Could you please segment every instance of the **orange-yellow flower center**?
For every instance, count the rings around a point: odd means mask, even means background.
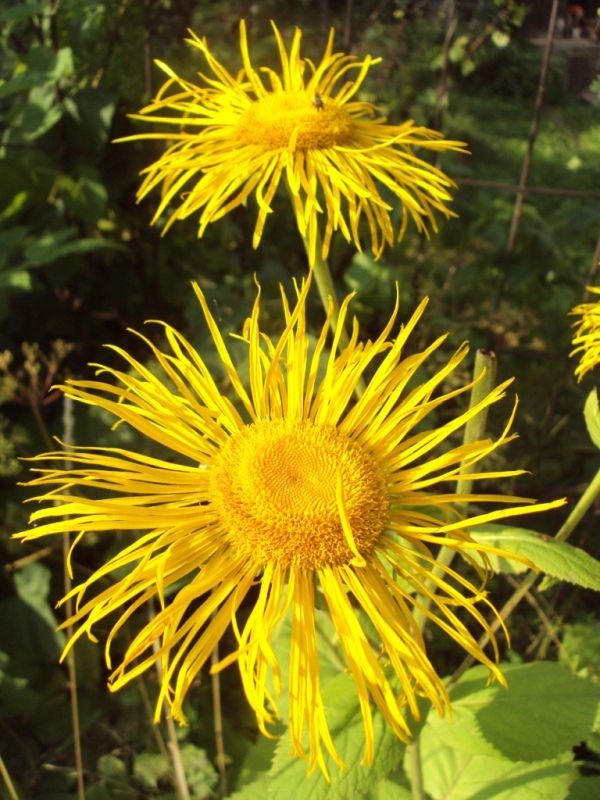
[[[384,475],[373,457],[358,444],[333,426],[316,424],[309,420],[291,421],[281,419],[261,421],[236,432],[221,450],[211,466],[211,498],[228,532],[228,537],[239,554],[258,564],[275,562],[281,565],[312,569],[347,563],[355,557],[347,537],[361,556],[367,555],[373,548],[389,521],[389,502]]]
[[[287,148],[305,150],[330,148],[336,146],[350,145],[353,138],[353,119],[344,108],[337,105],[329,99],[322,99],[320,95],[307,92],[281,92],[266,95],[254,103],[241,114],[238,126],[238,136],[245,144],[258,145],[268,150]]]

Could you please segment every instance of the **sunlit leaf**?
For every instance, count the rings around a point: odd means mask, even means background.
[[[584,417],[589,435],[593,443],[600,449],[600,408],[596,389],[594,388],[589,394],[585,403],[584,410]]]
[[[465,674],[452,691],[453,722],[440,719],[436,713],[430,711],[425,728],[435,731],[436,737],[454,749],[474,755],[506,758],[512,761],[545,761],[570,751],[574,745],[585,739],[592,729],[600,699],[600,688],[591,681],[576,676],[564,665],[547,662],[539,662],[531,664],[502,665],[502,669],[508,683],[508,690],[497,683],[488,686],[488,672],[484,666],[474,667]]]
[[[500,548],[527,558],[532,562],[544,573],[552,577],[590,589],[600,591],[600,562],[581,549],[569,544],[526,529],[494,524],[484,524],[472,533],[473,538],[480,543]],[[526,565],[495,556],[489,556],[495,571],[517,574],[527,569]]]

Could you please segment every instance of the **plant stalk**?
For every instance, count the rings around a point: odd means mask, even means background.
[[[469,409],[473,408],[491,392],[494,386],[496,373],[496,356],[491,352],[479,349],[476,353],[473,374],[473,379],[476,383],[471,390]],[[484,408],[465,425],[463,444],[467,445],[479,440],[483,437],[487,421],[489,408]],[[453,560],[455,553],[453,549],[442,546],[436,560],[436,564],[432,570],[432,575],[438,578],[443,576]],[[414,618],[420,630],[424,630],[427,620],[427,612],[431,606],[433,600],[427,594],[423,594],[421,601],[424,609],[417,608],[414,612]],[[474,464],[462,469],[463,477],[457,482],[456,491],[457,495],[470,493],[473,482],[467,474],[481,468]],[[467,508],[465,503],[456,505],[461,514],[466,514]],[[425,586],[430,590],[434,590],[435,582],[431,581],[425,581]]]

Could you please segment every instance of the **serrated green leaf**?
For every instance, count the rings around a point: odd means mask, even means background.
[[[270,800],[287,800],[291,797],[309,797],[313,800],[353,800],[362,796],[374,786],[397,765],[405,748],[391,730],[381,715],[376,710],[373,715],[375,756],[372,765],[362,765],[365,736],[354,680],[347,674],[339,674],[323,691],[325,709],[334,745],[338,753],[347,766],[348,770],[340,770],[326,754],[325,758],[331,779],[329,784],[317,766],[311,775],[307,775],[307,761],[290,756],[291,745],[288,732],[278,742],[270,774]]]
[[[505,526],[500,524],[484,524],[471,534],[477,542],[500,548],[527,558],[535,564],[544,574],[590,589],[600,591],[600,562],[581,549],[562,541],[547,537],[526,529]],[[516,565],[506,560],[493,557],[492,566],[503,572],[516,572],[523,571],[523,565]]]
[[[256,741],[250,748],[244,757],[235,786],[238,790],[247,785],[253,784],[260,778],[266,775],[271,765],[277,741],[276,739],[270,739],[263,736],[259,736]]]
[[[429,714],[425,728],[433,730],[438,739],[454,749],[475,756],[508,758],[513,761],[545,761],[566,752],[588,735],[593,727],[597,708],[600,704],[600,688],[590,681],[577,677],[564,665],[548,662],[539,662],[532,664],[502,665],[509,686],[507,690],[498,684],[487,686],[488,672],[484,666],[476,667],[465,673],[452,692],[453,721],[442,720],[434,711]]]
[[[592,441],[596,447],[600,448],[600,408],[596,388],[594,388],[587,397],[584,408],[584,417],[589,435]]]
[[[425,791],[435,800],[566,800],[571,785],[579,775],[569,754],[553,761],[524,763],[484,756],[477,756],[456,750],[440,742],[432,731],[424,731],[421,749],[423,761],[423,777]]]

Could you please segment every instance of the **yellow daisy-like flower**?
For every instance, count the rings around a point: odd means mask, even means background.
[[[141,173],[146,175],[137,197],[141,199],[160,184],[163,196],[152,222],[156,222],[173,199],[181,202],[168,218],[164,231],[175,221],[200,211],[199,236],[203,235],[206,226],[255,195],[259,210],[252,246],[258,246],[273,197],[283,175],[293,200],[298,226],[307,243],[310,261],[314,263],[318,238],[318,216],[324,213],[326,220],[321,255],[326,258],[334,230],[339,230],[360,249],[359,224],[364,216],[370,229],[371,245],[376,256],[403,234],[410,216],[421,232],[428,233],[428,223],[436,230],[435,211],[454,217],[445,204],[451,199],[447,189],[454,186],[444,173],[413,154],[414,146],[436,151],[464,150],[463,143],[444,139],[440,133],[413,124],[389,125],[372,104],[354,99],[371,65],[379,61],[368,56],[362,61],[333,51],[333,30],[319,66],[300,57],[301,30],[296,30],[289,54],[274,23],[282,66],[280,75],[268,68],[261,68],[265,81],[251,65],[244,21],[239,27],[243,70],[235,77],[211,54],[206,41],[192,34],[190,43],[204,54],[213,76],[201,75],[203,87],[180,78],[164,63],[156,62],[169,77],[153,101],[135,118],[176,127],[173,132],[140,134],[121,140],[160,139],[173,142],[159,160]],[[390,202],[381,194],[377,184],[385,187],[385,194],[400,201],[403,218],[397,235],[393,230]]]
[[[576,331],[572,343],[576,348],[571,352],[571,356],[581,352],[580,363],[574,370],[579,382],[586,373],[594,368],[600,361],[600,301],[577,305],[570,313],[581,317],[580,321],[574,324]],[[588,291],[600,296],[600,287],[588,287]]]
[[[356,321],[349,344],[337,352],[352,294],[343,301],[331,350],[326,345],[334,304],[315,344],[307,335],[304,309],[311,276],[297,288],[295,305],[282,293],[285,328],[279,338],[271,339],[259,327],[259,293],[242,335],[248,351],[248,382],[240,376],[199,286],[195,290],[235,398],[222,394],[203,358],[179,332],[161,322],[170,350],[165,353],[142,336],[163,370],[163,379],[121,349],[126,371],[100,367],[118,381],[72,380],[63,389],[71,398],[103,409],[174,453],[168,460],[118,448],[80,447],[36,457],[59,465],[42,469],[31,485],[47,488],[44,507],[32,513],[33,530],[18,535],[29,540],[74,531],[76,543],[89,532],[140,531],[140,536],[72,591],[78,607],[70,622],[80,625],[70,644],[111,613],[119,614],[105,648],[109,666],[111,641],[135,611],[154,598],[160,605],[157,615],[136,635],[110,679],[114,691],[161,660],[162,682],[156,715],[166,700],[175,718],[184,720],[183,702],[189,687],[230,625],[239,645],[217,668],[237,661],[246,695],[264,734],[277,715],[276,701],[266,686],[270,671],[277,695],[283,688],[278,660],[270,644],[274,628],[289,609],[292,619],[287,695],[293,752],[327,773],[324,750],[342,766],[330,734],[323,702],[314,614],[316,591],[328,608],[356,686],[365,728],[365,764],[374,758],[373,704],[403,742],[411,736],[404,709],[418,718],[417,696],[427,696],[442,716],[451,708],[446,688],[430,661],[412,609],[417,609],[489,669],[491,676],[503,682],[496,639],[479,606],[493,610],[484,590],[489,553],[510,554],[476,542],[469,533],[477,524],[558,505],[519,505],[533,501],[512,496],[452,494],[451,487],[465,471],[511,438],[507,428],[498,439],[453,446],[447,441],[477,413],[505,396],[505,382],[469,411],[446,414],[447,422],[427,429],[424,420],[471,386],[443,393],[442,384],[468,353],[463,345],[434,376],[419,383],[415,377],[444,336],[423,351],[403,357],[404,345],[424,310],[425,301],[394,338],[390,338],[399,306],[377,340],[359,343]],[[459,553],[478,575],[477,586],[449,565],[438,574],[433,550],[441,544]],[[506,506],[464,520],[459,509],[472,501]],[[381,639],[376,652],[358,620],[354,606],[361,607]],[[464,617],[489,634],[493,651],[486,655]],[[238,611],[253,586],[258,589],[244,626],[237,624]],[[474,481],[516,475],[518,472],[469,472]],[[353,401],[355,389],[368,369],[373,374],[361,399]],[[398,696],[388,678],[392,670],[401,688]],[[301,745],[304,728],[308,730],[308,754]],[[106,577],[116,573],[119,579],[107,588]]]

